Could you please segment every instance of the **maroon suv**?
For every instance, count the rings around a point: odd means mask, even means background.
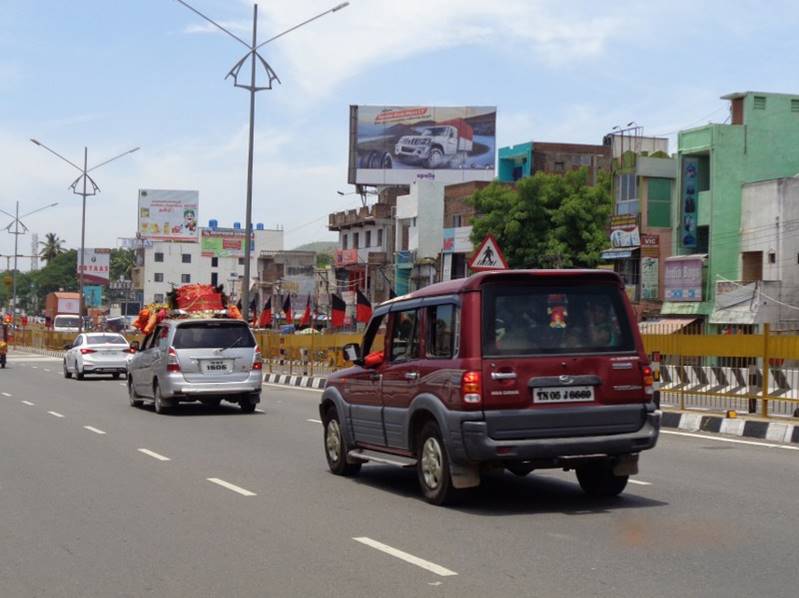
[[[583,491],[593,496],[615,496],[625,488],[629,475],[637,472],[638,452],[656,446],[661,415],[653,399],[652,375],[622,281],[615,273],[597,270],[518,270],[476,274],[466,279],[436,284],[378,306],[365,332],[362,348],[348,344],[344,352],[355,365],[330,376],[320,404],[326,458],[333,474],[355,475],[366,460],[415,467],[425,498],[436,505],[446,502],[456,490],[479,485],[481,471],[501,466],[520,476],[538,468],[574,469]]]

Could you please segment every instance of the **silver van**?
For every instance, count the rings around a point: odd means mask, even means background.
[[[152,400],[156,413],[162,413],[182,402],[200,401],[206,405],[217,406],[223,400],[239,404],[244,413],[252,413],[260,400],[263,362],[253,334],[245,322],[231,319],[188,319],[184,320],[164,320],[144,341],[139,349],[135,342],[130,346],[137,350],[128,364],[128,389],[131,406],[140,406],[144,400]]]

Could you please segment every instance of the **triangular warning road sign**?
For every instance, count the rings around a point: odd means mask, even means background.
[[[474,271],[500,270],[509,268],[508,264],[495,238],[491,235],[487,235],[476,252],[468,263],[469,268]]]

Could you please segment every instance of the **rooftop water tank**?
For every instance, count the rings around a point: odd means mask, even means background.
[[[233,228],[239,230],[242,228],[240,222],[234,222],[233,224]]]
[[[256,227],[256,231],[257,230],[261,231],[265,229],[264,224],[262,223],[257,223]]]
[[[218,227],[218,221],[215,219],[211,219],[208,224],[208,228],[212,230],[216,230]]]

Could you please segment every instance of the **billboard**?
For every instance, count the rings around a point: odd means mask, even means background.
[[[628,248],[636,248],[640,246],[641,242],[638,224],[638,216],[634,215],[620,215],[611,217],[610,227],[611,231],[610,236],[611,248],[615,249]]]
[[[682,212],[683,218],[681,240],[682,245],[687,248],[695,248],[697,245],[697,215],[698,193],[698,170],[699,164],[697,158],[683,158],[682,186]]]
[[[429,180],[452,183],[480,180],[491,181],[495,175],[496,137],[496,107],[434,107],[350,106],[349,182],[353,184],[382,185],[409,184],[418,180]]]
[[[199,191],[142,189],[139,191],[138,206],[138,238],[154,240],[181,241],[197,242]]]
[[[243,230],[223,231],[218,230],[202,229],[200,238],[202,255],[206,257],[228,257],[243,258],[245,255],[245,249],[244,245],[245,239]],[[252,253],[254,246],[254,236],[251,235],[251,239],[250,244]]]
[[[665,283],[665,301],[702,301],[702,289],[704,256],[681,256],[679,257],[666,259],[664,279]]]
[[[111,249],[91,249],[85,248],[83,255],[83,279],[85,284],[94,285],[106,285],[109,283],[110,269],[110,261]],[[78,274],[81,274],[81,261],[79,257],[76,270]]]

